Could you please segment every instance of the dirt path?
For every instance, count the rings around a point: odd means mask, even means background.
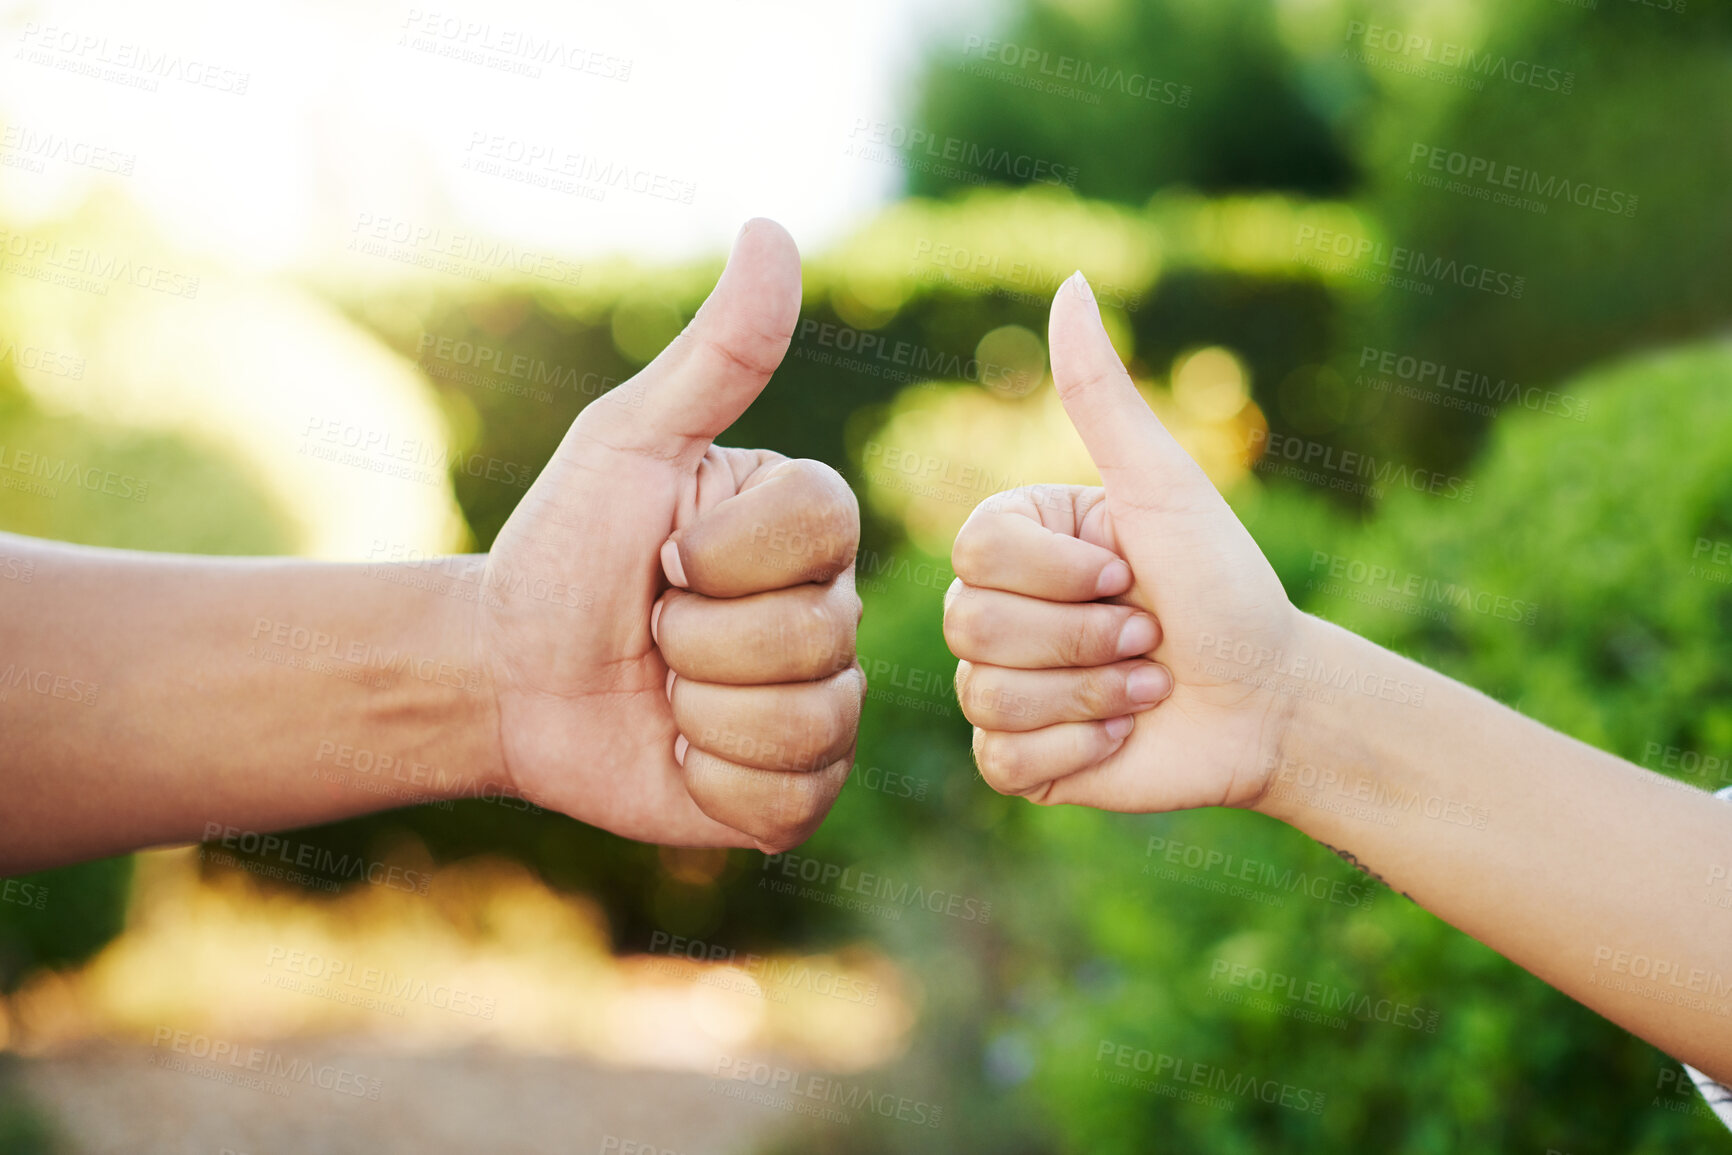
[[[634,1155],[747,1155],[791,1120],[777,1112],[724,1098],[712,1089],[728,1085],[694,1074],[611,1069],[580,1059],[469,1051],[412,1054],[388,1053],[334,1039],[269,1044],[257,1066],[274,1074],[248,1075],[245,1058],[238,1064],[148,1047],[102,1044],[17,1065],[23,1087],[39,1112],[53,1120],[67,1141],[66,1155],[257,1155],[435,1153],[526,1155],[614,1152]]]

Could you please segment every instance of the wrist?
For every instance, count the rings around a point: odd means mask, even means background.
[[[1353,705],[1361,696],[1377,696],[1386,680],[1373,668],[1382,649],[1349,631],[1297,609],[1292,653],[1304,662],[1309,677],[1295,687],[1271,745],[1262,792],[1248,808],[1303,829],[1302,820],[1313,802],[1311,785],[1337,771],[1344,721],[1354,713]]]
[[[428,603],[412,620],[408,650],[416,656],[415,691],[398,700],[389,693],[382,706],[390,722],[404,728],[401,745],[417,751],[419,764],[411,770],[426,779],[424,792],[442,800],[495,796],[514,789],[502,752],[496,679],[483,643],[485,557],[460,556],[440,560],[441,572],[453,578],[438,592],[419,595]]]

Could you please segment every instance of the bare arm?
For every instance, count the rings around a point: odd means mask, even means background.
[[[1295,609],[1259,549],[1210,482],[1144,403],[1115,356],[1080,276],[1059,289],[1052,313],[1053,372],[1066,408],[1101,472],[1105,488],[1042,486],[989,498],[958,535],[953,558],[958,577],[944,620],[982,775],[996,788],[1045,804],[1074,803],[1136,813],[1219,805],[1259,809],[1290,824],[1581,1002],[1722,1081],[1732,1080],[1732,912],[1708,900],[1724,894],[1732,858],[1732,806],[1554,732],[1470,689]]]
[[[1469,688],[1316,618],[1303,619],[1301,649],[1335,668],[1371,668],[1420,690],[1424,703],[1414,708],[1362,693],[1336,694],[1334,702],[1305,701],[1293,715],[1259,809],[1290,824],[1573,998],[1723,1082],[1732,1082],[1732,910],[1713,901],[1726,894],[1732,858],[1732,805],[1551,730]]]
[[[498,753],[496,706],[476,654],[473,605],[388,579],[422,575],[394,567],[180,557],[83,548],[0,535],[0,556],[18,559],[31,580],[8,582],[0,606],[0,777],[7,801],[0,809],[0,871],[14,871],[205,837],[209,824],[259,831],[332,820],[386,806],[379,796],[323,780],[316,772],[336,770],[342,746],[426,768],[415,791],[437,798],[499,790],[509,783]],[[483,559],[452,559],[477,591]]]
[[[411,789],[437,798],[505,790],[627,837],[668,844],[788,849],[808,836],[831,806],[849,772],[865,682],[854,653],[860,606],[852,581],[859,526],[855,498],[832,468],[770,452],[712,445],[760,392],[785,352],[799,314],[800,260],[790,236],[771,221],[745,226],[717,288],[684,332],[643,372],[583,410],[486,555],[405,567],[151,556],[0,537],[0,574],[29,573],[0,587],[0,871],[14,872],[152,844],[209,837],[213,825],[259,831],[343,817],[392,803],[314,772],[389,759]]]

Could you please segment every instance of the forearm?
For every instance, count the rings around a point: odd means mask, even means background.
[[[0,872],[17,872],[167,842],[198,840],[213,824],[258,831],[332,820],[401,803],[401,796],[356,788],[356,778],[392,769],[406,795],[450,797],[503,783],[490,678],[477,664],[470,601],[404,585],[390,567],[188,557],[87,549],[0,535],[0,554],[30,579],[0,582]],[[478,582],[479,559],[452,563]]]
[[[1714,902],[1732,864],[1732,806],[1557,733],[1462,685],[1318,619],[1305,618],[1306,653],[1332,669],[1374,670],[1422,691],[1385,697],[1338,690],[1332,702],[1307,701],[1295,714],[1268,792],[1258,808],[1302,830],[1395,889],[1591,1008],[1722,1080],[1732,1079],[1732,916]]]

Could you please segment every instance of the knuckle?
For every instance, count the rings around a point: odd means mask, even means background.
[[[1100,648],[1097,640],[1101,631],[1096,616],[1088,613],[1078,613],[1061,628],[1056,645],[1057,656],[1068,665],[1079,666],[1091,664],[1093,658]]]
[[[1017,752],[1017,745],[1009,740],[1009,736],[999,732],[979,729],[975,745],[976,762],[984,780],[998,793],[1014,793],[1022,761]]]
[[[1117,716],[1122,695],[1123,676],[1114,668],[1089,670],[1076,686],[1076,704],[1083,717],[1093,719]]]
[[[980,655],[984,643],[986,631],[979,603],[973,599],[954,599],[945,609],[943,622],[945,638],[953,653],[960,658]]]
[[[984,524],[971,518],[958,533],[953,543],[951,560],[953,570],[963,581],[977,584],[987,573],[990,563],[990,546]]]

